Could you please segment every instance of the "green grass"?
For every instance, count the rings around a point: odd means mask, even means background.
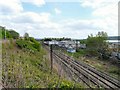
[[[84,56],[86,53],[87,52],[83,49],[79,49],[79,51],[74,53],[72,53],[64,51],[64,53],[65,53],[70,56],[71,56],[76,59],[77,59]]]
[[[15,41],[7,41],[6,43],[2,43],[2,72],[3,84],[5,87],[14,88],[52,88],[56,87],[63,88],[72,88],[74,87],[79,88],[83,88],[84,86],[79,83],[75,84],[74,83],[73,81],[70,81],[62,77],[61,76],[61,80],[54,69],[52,76],[50,73],[50,61],[48,60],[48,56],[46,51],[45,51],[42,47],[40,51],[37,51],[33,53],[28,50],[27,50],[24,48],[18,48],[18,46]]]

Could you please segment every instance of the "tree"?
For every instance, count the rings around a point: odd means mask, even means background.
[[[11,34],[12,38],[16,39],[19,38],[19,33],[15,32],[17,31],[11,30],[8,32]]]
[[[27,33],[24,34],[24,39],[27,40],[29,39],[29,34]]]
[[[99,33],[95,36],[94,37],[91,33],[90,37],[89,35],[86,41],[87,49],[88,54],[95,56],[98,56],[103,55],[107,52],[108,46],[106,41],[107,37],[107,33],[102,31],[103,32],[97,32]]]
[[[85,44],[86,42],[86,40],[84,39],[82,40],[80,40],[80,44]]]
[[[2,31],[2,39],[11,38],[12,38],[12,36],[8,30],[6,29],[4,28],[6,27],[2,27],[0,30]]]
[[[9,30],[2,26],[0,26],[0,34],[1,32],[0,38],[4,39],[8,38],[12,38],[15,39],[19,38],[19,33],[11,29]]]

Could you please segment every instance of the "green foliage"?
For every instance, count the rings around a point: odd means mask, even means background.
[[[50,71],[50,63],[47,57],[45,50],[43,48],[40,52],[36,51],[36,53],[32,53],[28,50],[25,50],[25,51],[16,47],[16,45],[12,44],[15,42],[11,43],[7,42],[9,43],[3,43],[3,48],[2,46],[3,51],[2,52],[2,81],[6,86],[4,87],[15,88],[27,88],[31,89],[36,88],[55,88],[59,87],[63,89],[66,88],[70,88],[74,87],[79,88],[84,88],[79,84],[74,84],[74,82],[69,81],[61,77],[61,79],[59,79],[57,74],[53,71],[53,73],[51,76]],[[19,42],[20,44],[28,42],[34,43],[30,41],[22,40],[17,40],[17,42],[20,41]],[[9,48],[10,43],[11,44],[15,46],[13,48]],[[12,42],[11,40],[10,42]],[[19,45],[21,46],[23,45]],[[21,43],[20,42],[21,41]]]
[[[37,49],[39,52],[40,50],[40,43],[36,42],[33,44],[33,47]]]
[[[86,55],[86,52],[88,52],[84,49],[78,49],[78,51],[74,53],[64,52],[70,56],[74,57],[76,59],[80,58],[82,56]]]
[[[29,39],[29,34],[27,33],[24,34],[24,39],[27,40]]]
[[[12,36],[8,30],[6,30],[6,38],[12,38]]]
[[[120,69],[117,68],[113,68],[109,70],[109,73],[118,74],[116,75],[120,76]]]
[[[107,48],[107,43],[105,41],[107,38],[107,34],[104,32],[98,32],[98,34],[94,37],[91,33],[90,37],[89,35],[86,41],[87,49],[88,54],[95,56],[98,56],[100,53],[103,54]]]
[[[86,40],[84,39],[82,40],[80,40],[81,45],[82,44],[85,44],[86,42]]]
[[[13,30],[10,30],[9,32],[11,35],[13,39],[18,39],[19,37],[19,33]]]
[[[2,45],[4,46],[3,49],[3,53],[2,51],[3,58],[2,56],[3,64],[2,62],[3,67],[6,67],[3,70],[3,82],[7,84],[8,82],[9,84],[7,85],[11,85],[7,87],[14,87],[18,88],[19,87],[24,88],[22,87],[35,88],[40,87],[39,83],[40,84],[41,82],[39,81],[42,81],[46,78],[42,77],[46,75],[44,74],[48,74],[43,72],[43,71],[45,67],[41,69],[40,68],[40,63],[43,67],[45,62],[44,60],[43,62],[43,58],[42,58],[45,53],[45,52],[41,51],[43,52],[37,52],[33,54],[28,51],[24,51],[19,49],[13,48],[9,48],[9,45],[15,45],[11,43],[10,43],[6,45],[6,43]],[[6,55],[7,52],[7,57]]]
[[[41,46],[39,45],[41,44],[32,37],[27,38],[29,39],[18,39],[16,42],[17,46],[23,49],[23,48],[29,50],[33,52],[38,51],[40,51]]]
[[[33,47],[37,49],[39,51],[41,46],[39,45],[41,44],[32,37],[29,37],[29,39],[32,43],[33,41]]]
[[[78,52],[79,54],[84,55],[86,54],[86,50],[84,49],[79,49]]]
[[[10,38],[17,39],[19,37],[19,33],[15,32],[17,31],[12,30],[8,30],[4,27],[0,26],[0,34],[1,32],[0,38],[5,39],[6,38]]]
[[[33,37],[29,37],[29,40],[32,42],[36,43],[37,42]]]
[[[12,36],[9,32],[9,31],[4,28],[2,30],[2,37],[3,39],[6,38],[12,38]],[[7,37],[5,37],[5,36],[6,36]]]
[[[55,82],[51,82],[48,86],[48,88],[61,88],[59,89],[63,90],[71,88],[82,88],[84,87],[79,84],[80,83],[75,84],[75,83],[71,81],[71,82],[67,80],[59,80]],[[53,81],[54,81],[54,80],[53,79]]]
[[[20,39],[16,41],[16,43],[18,46],[18,48],[19,46],[22,50],[23,48],[29,50],[33,52],[33,51],[37,51],[37,48],[33,47],[35,46],[35,44],[29,41],[24,40]]]

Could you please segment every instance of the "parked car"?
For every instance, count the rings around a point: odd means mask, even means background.
[[[75,49],[71,47],[70,46],[67,50],[67,52],[74,53],[76,52],[76,49]]]

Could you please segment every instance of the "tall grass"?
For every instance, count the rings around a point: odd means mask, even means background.
[[[27,50],[24,48],[18,48],[18,44],[17,46],[14,41],[8,41],[10,42],[5,42],[3,43],[2,52],[2,82],[4,87],[7,88],[52,88],[56,87],[63,88],[73,88],[71,87],[84,88],[79,83],[75,85],[74,86],[74,82],[66,80],[65,78],[60,78],[60,80],[59,81],[59,77],[56,72],[53,72],[52,76],[50,73],[50,63],[47,57],[47,53],[46,52],[42,47],[40,51],[37,51],[36,49],[35,53],[33,53],[29,50]]]

